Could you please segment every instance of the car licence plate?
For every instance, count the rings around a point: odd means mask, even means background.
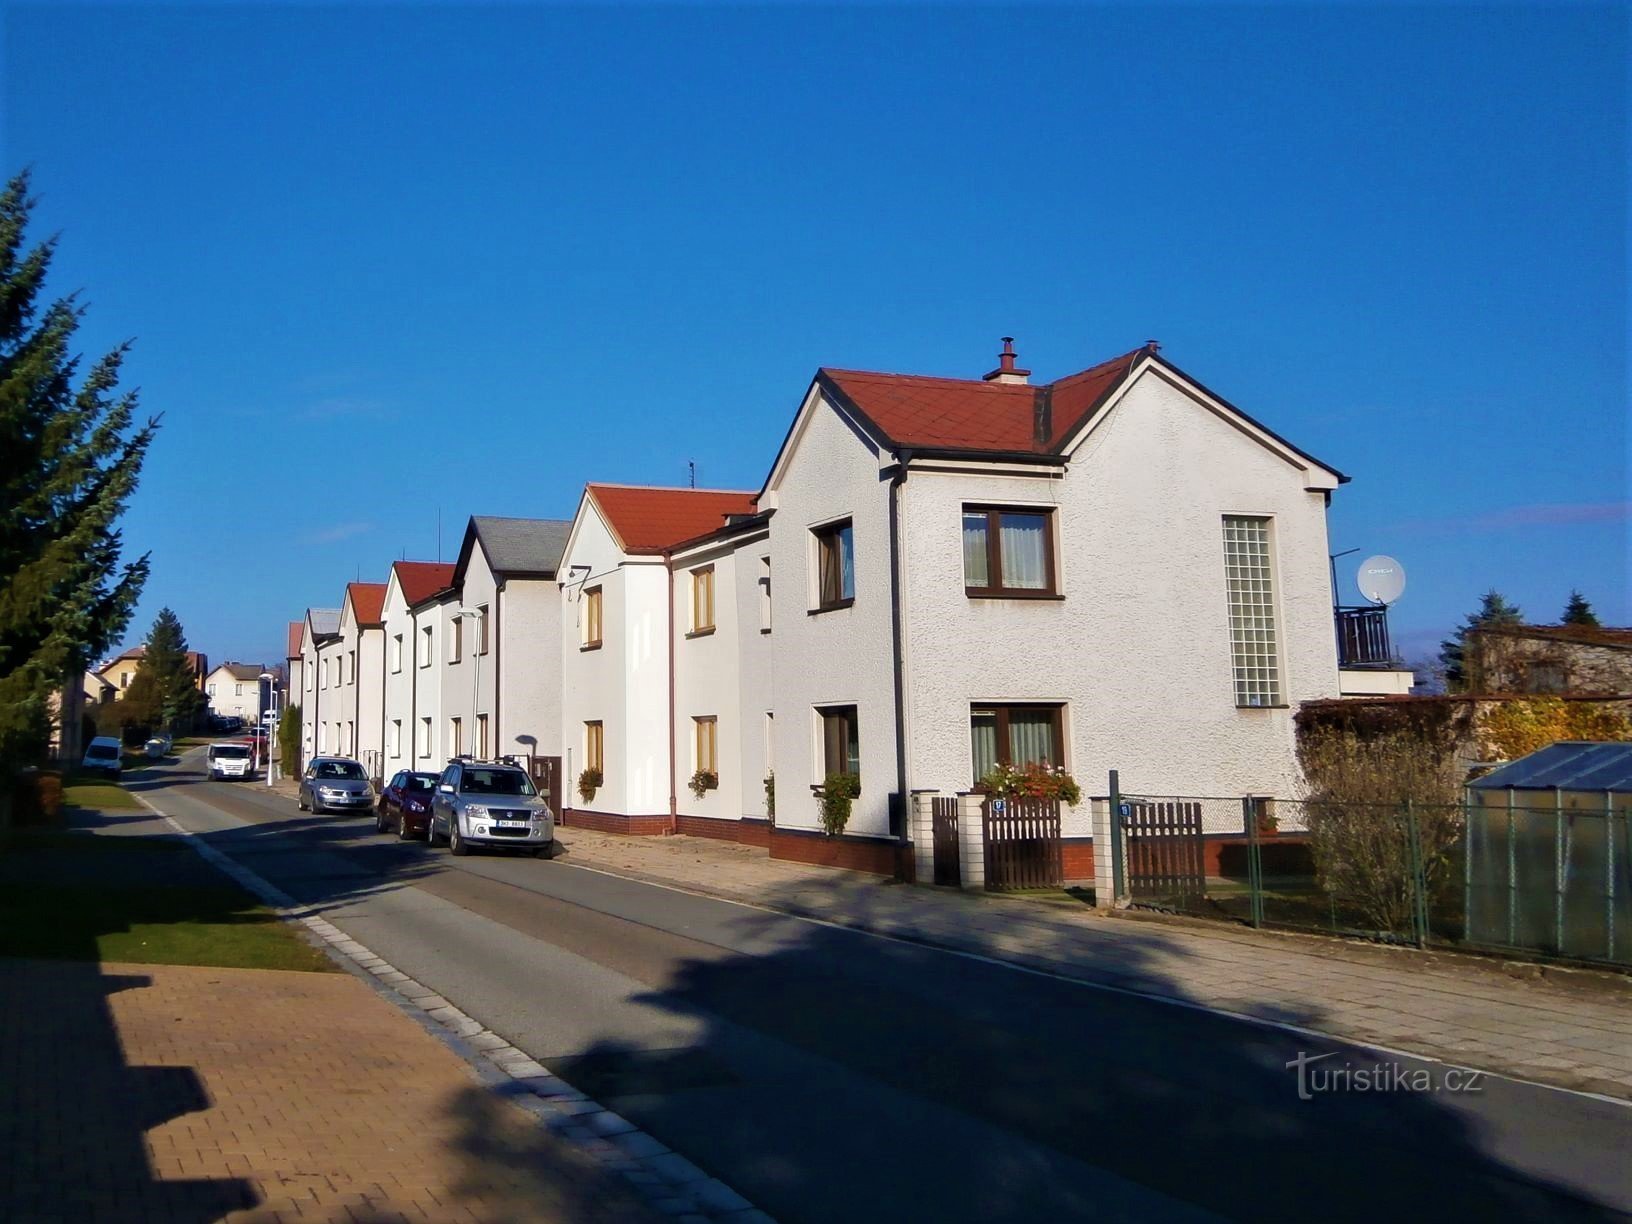
[[[530,827],[527,821],[502,821],[495,821],[495,827],[509,829],[526,829]]]

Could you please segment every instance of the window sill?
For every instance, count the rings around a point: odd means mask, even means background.
[[[1240,711],[1273,710],[1285,710],[1291,708],[1289,704],[1283,703],[1278,704],[1248,705],[1237,704],[1235,708]]]
[[[807,610],[807,615],[813,616],[850,608],[854,603],[854,597],[835,602],[826,604]]]
[[[580,652],[587,652],[602,649],[603,643],[598,641],[580,645]]]
[[[709,627],[695,630],[689,632],[684,636],[688,639],[693,639],[705,637],[713,635],[717,630],[713,625]]]
[[[1046,591],[1010,590],[994,590],[966,588],[965,593],[969,599],[1003,600],[1062,601],[1066,598],[1062,593]]]

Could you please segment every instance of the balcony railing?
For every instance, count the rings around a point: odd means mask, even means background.
[[[1371,606],[1333,608],[1340,668],[1359,668],[1388,669],[1398,665],[1390,644],[1386,607]]]

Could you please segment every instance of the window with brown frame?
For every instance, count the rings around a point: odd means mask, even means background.
[[[965,505],[962,516],[962,526],[966,595],[1033,598],[1057,595],[1053,513],[1047,510]]]
[[[816,711],[821,721],[821,734],[823,778],[836,774],[851,774],[859,777],[859,736],[857,707],[851,706],[819,707]]]
[[[712,633],[715,628],[714,585],[714,565],[707,565],[691,571],[691,634],[698,635]]]
[[[696,771],[717,774],[717,716],[699,716],[694,718],[694,758]]]
[[[463,753],[462,721],[459,717],[450,718],[449,727],[449,757],[457,757]]]
[[[769,556],[760,557],[760,574],[758,580],[759,594],[760,628],[761,633],[770,633],[772,628],[771,581],[771,560]]]
[[[582,649],[599,649],[602,645],[602,588],[597,586],[584,591],[583,602],[582,631],[583,636]]]
[[[971,737],[973,780],[977,782],[999,764],[1021,767],[1032,764],[1064,765],[1063,705],[1054,704],[1030,704],[998,705],[975,705],[971,710]]]
[[[488,730],[489,722],[487,714],[478,714],[477,719],[477,732],[476,755],[483,760],[488,759],[489,749]]]
[[[486,656],[489,652],[489,606],[485,604],[478,606],[478,647],[477,654]]]
[[[450,639],[448,653],[448,662],[453,665],[462,661],[462,628],[463,620],[457,615],[450,619]]]
[[[816,551],[817,569],[816,611],[847,607],[853,603],[855,590],[852,521],[848,519],[813,529]]]
[[[598,720],[585,722],[585,768],[604,772],[604,724]]]

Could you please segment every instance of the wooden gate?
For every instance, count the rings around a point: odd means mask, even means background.
[[[932,812],[934,885],[961,886],[961,875],[957,801],[956,797],[937,797],[932,800]]]
[[[561,757],[552,757],[534,756],[529,759],[530,774],[535,787],[547,801],[552,813],[559,819],[562,813],[561,766]]]
[[[983,805],[986,888],[990,890],[1059,887],[1063,884],[1060,804],[1057,800],[987,798]]]
[[[1172,799],[1139,799],[1123,797],[1122,812],[1128,896],[1134,905],[1193,912],[1202,909],[1206,894],[1201,802]]]

